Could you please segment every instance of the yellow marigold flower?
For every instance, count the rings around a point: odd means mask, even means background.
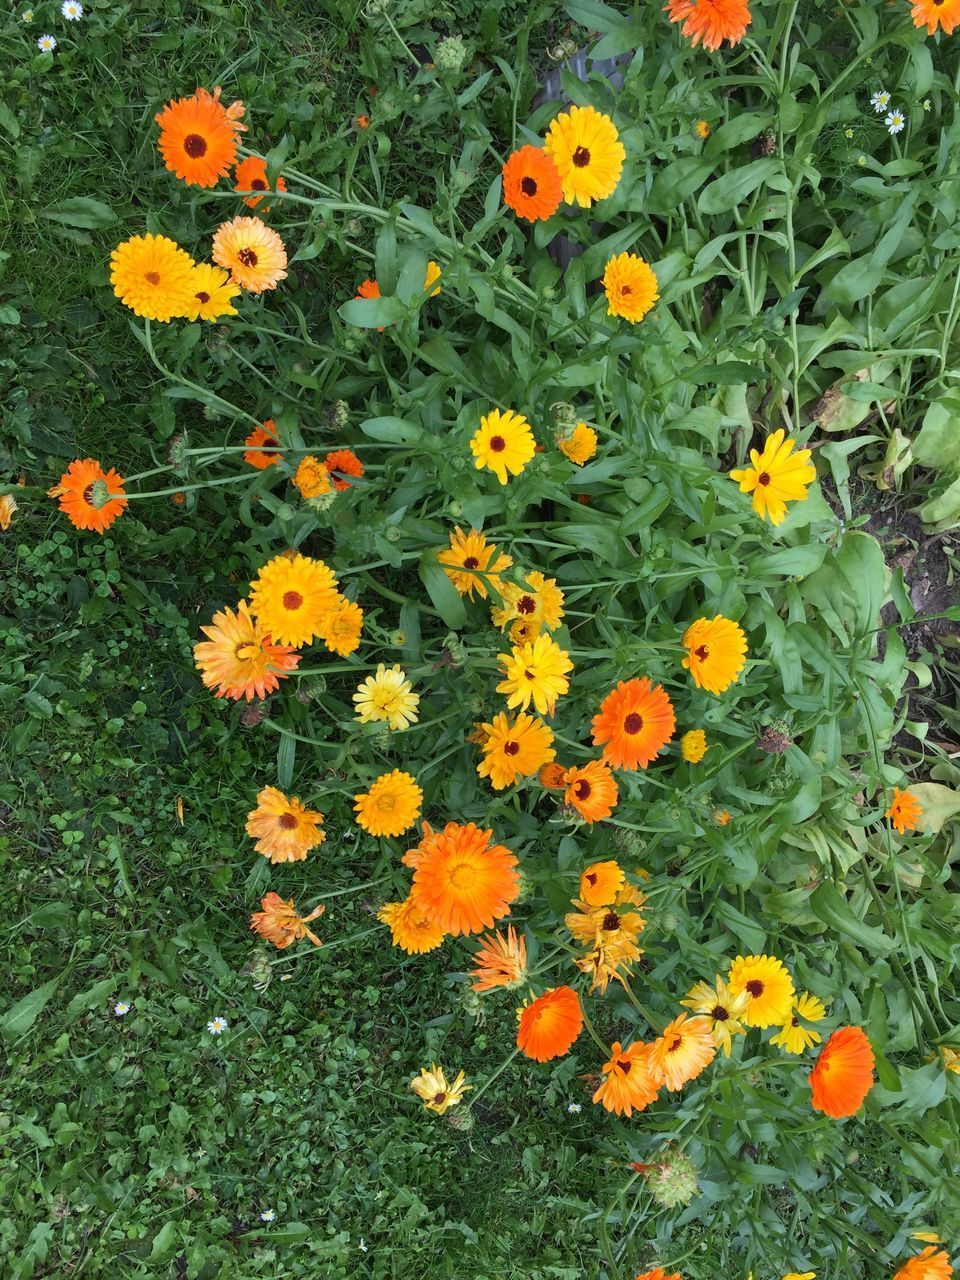
[[[372,836],[396,836],[409,829],[420,815],[423,793],[413,777],[405,772],[394,770],[378,777],[368,791],[354,796],[357,824]]]
[[[309,851],[324,841],[325,834],[322,828],[323,814],[306,808],[297,797],[288,798],[278,788],[266,787],[257,794],[257,807],[247,816],[246,833],[255,839],[255,849],[275,863],[303,861]]]
[[[251,585],[250,598],[250,611],[275,641],[298,648],[319,634],[327,614],[338,602],[337,578],[325,563],[297,553],[291,558],[280,554],[264,565]]]
[[[960,1047],[956,1047],[945,1045],[940,1045],[939,1050],[943,1063],[944,1069],[955,1073],[960,1074]],[[923,1239],[931,1239],[927,1236],[918,1234],[914,1238]],[[933,1243],[940,1242],[934,1238]]]
[[[588,209],[594,201],[604,199],[613,194],[620,180],[625,154],[618,132],[610,117],[589,107],[574,106],[553,119],[545,137],[545,150],[553,160],[559,173],[565,201]]]
[[[431,260],[427,263],[425,276],[424,291],[430,291],[428,296],[433,297],[437,296],[442,292],[439,283],[435,289],[431,287],[440,279],[442,274],[441,269],[435,261]]]
[[[782,1280],[816,1280],[816,1273],[811,1271],[802,1273],[791,1272],[782,1277]]]
[[[626,979],[632,972],[633,963],[642,955],[642,950],[637,944],[626,939],[610,942],[598,938],[587,954],[574,960],[576,967],[591,978],[588,994],[598,991],[603,994],[611,981],[617,981],[626,987]]]
[[[793,980],[781,961],[775,957],[763,956],[737,956],[731,966],[728,978],[730,992],[735,996],[746,994],[748,1002],[742,1018],[748,1026],[761,1028],[783,1024],[790,1018],[794,997]]]
[[[239,295],[240,290],[225,270],[208,263],[198,263],[194,265],[191,286],[193,293],[192,298],[185,312],[186,317],[193,321],[198,319],[212,321],[218,320],[225,315],[237,315],[236,311],[232,304],[232,299]]]
[[[497,692],[508,694],[507,706],[526,709],[532,701],[539,715],[552,716],[557,698],[567,693],[569,686],[568,672],[574,667],[565,651],[548,635],[540,635],[532,642],[515,647],[509,655],[499,655],[498,661],[504,668],[504,679],[497,687]]]
[[[714,822],[720,827],[724,827],[730,823],[731,819],[731,814],[725,809],[719,809],[714,811],[712,817]]]
[[[519,475],[535,454],[535,443],[530,426],[524,417],[511,410],[502,411],[495,409],[482,417],[480,426],[470,441],[470,447],[475,459],[475,469],[487,468],[494,472],[501,486],[508,483],[508,475]]]
[[[640,256],[625,252],[614,257],[607,262],[602,281],[608,304],[608,315],[621,317],[632,323],[637,323],[649,312],[659,298],[657,278],[648,264]]]
[[[708,748],[706,734],[702,729],[688,731],[682,736],[680,741],[681,753],[684,760],[690,763],[699,763],[704,757]]]
[[[518,936],[513,925],[509,925],[506,936],[500,931],[479,937],[480,947],[474,956],[473,967],[470,972],[472,989],[481,992],[500,987],[512,989],[523,984],[526,974],[526,951],[524,939]]]
[[[200,670],[205,687],[215,690],[216,696],[237,700],[243,697],[249,702],[255,697],[263,699],[278,688],[280,679],[285,679],[298,665],[299,657],[289,646],[276,644],[259,622],[252,618],[245,601],[240,601],[236,613],[228,608],[214,614],[210,627],[201,627],[202,633],[209,638],[194,645],[195,666]]]
[[[434,920],[428,917],[420,906],[408,897],[405,901],[387,903],[377,912],[377,919],[388,926],[391,931],[393,944],[408,954],[424,954],[436,949],[443,942],[445,935],[443,928]]]
[[[511,638],[516,645],[525,642],[519,637],[529,635],[529,628],[535,628],[532,638],[536,638],[542,628],[552,631],[559,627],[563,615],[564,593],[557,587],[555,579],[549,579],[537,570],[527,574],[523,584],[505,583],[499,588],[503,603],[501,607],[492,606],[491,614],[494,624],[502,630],[511,625]]]
[[[805,991],[794,1003],[794,1014],[783,1026],[781,1030],[770,1038],[770,1043],[780,1046],[789,1054],[798,1055],[821,1040],[819,1033],[801,1024],[800,1018],[814,1022],[822,1020],[826,1014],[826,1009],[822,1001]]]
[[[111,254],[110,280],[116,297],[139,316],[160,322],[186,316],[194,303],[193,274],[195,265],[191,257],[172,240],[166,237],[149,234],[145,236],[135,236],[120,244]]]
[[[671,1091],[679,1091],[684,1084],[697,1077],[715,1057],[717,1047],[713,1035],[710,1019],[703,1016],[690,1017],[684,1012],[671,1022],[655,1042],[652,1058],[653,1065],[661,1071],[666,1088]]]
[[[577,466],[582,466],[596,455],[598,443],[597,431],[583,422],[579,422],[570,430],[558,433],[556,437],[557,446],[566,457]]]
[[[923,809],[919,802],[909,790],[901,790],[895,787],[892,802],[884,816],[890,818],[893,826],[900,834],[904,834],[907,830],[916,830],[919,826],[919,821],[923,813]]]
[[[682,642],[688,653],[681,665],[689,670],[696,686],[716,695],[725,691],[738,677],[746,662],[747,645],[745,634],[737,623],[718,615],[713,620],[701,618],[692,623],[684,633]]]
[[[17,509],[17,503],[13,495],[8,494],[0,495],[0,531],[5,532],[9,530],[11,526],[13,516]]]
[[[604,907],[613,903],[619,894],[625,883],[625,875],[617,862],[612,860],[589,865],[580,875],[580,898],[591,907]]]
[[[753,509],[763,518],[768,518],[775,527],[785,520],[787,502],[806,500],[807,487],[816,480],[816,470],[810,461],[811,451],[803,448],[794,452],[795,440],[786,438],[784,429],[779,429],[766,440],[762,454],[753,448],[750,452],[751,467],[733,470],[728,474],[739,484],[741,493],[753,493]]]
[[[746,1029],[742,1020],[747,1004],[747,997],[743,994],[733,996],[721,976],[717,974],[714,987],[704,981],[698,982],[680,1003],[694,1013],[708,1018],[714,1040],[728,1058],[732,1052],[732,1035],[745,1034]]]
[[[519,778],[533,775],[545,764],[555,759],[552,730],[537,718],[521,712],[512,724],[505,713],[498,713],[490,722],[481,724],[483,759],[476,768],[480,777],[489,777],[493,788],[499,790],[511,785]]]
[[[389,668],[379,663],[375,675],[367,677],[359,686],[353,697],[357,712],[355,718],[362,723],[386,722],[391,730],[402,731],[418,720],[419,695],[412,690],[412,686],[398,663]]]
[[[308,455],[300,460],[293,478],[293,483],[304,499],[311,499],[327,495],[333,492],[333,481],[324,462],[312,455]]]
[[[220,225],[213,238],[212,257],[217,264],[229,270],[235,282],[242,288],[255,294],[275,289],[280,281],[286,278],[287,254],[280,236],[257,217],[239,216]]]
[[[511,556],[500,552],[494,544],[488,542],[480,531],[473,529],[466,535],[457,526],[450,535],[450,548],[439,551],[436,557],[460,595],[472,598],[475,590],[479,598],[486,598],[488,582],[499,593],[503,591],[504,584],[498,575],[510,568],[513,562]]]
[[[432,1063],[430,1069],[422,1068],[420,1074],[410,1081],[410,1087],[421,1099],[427,1109],[441,1115],[450,1107],[459,1104],[463,1099],[465,1091],[474,1087],[466,1082],[465,1073],[461,1070],[452,1083],[448,1083],[445,1077],[443,1068]]]
[[[303,918],[296,913],[293,900],[284,901],[276,892],[269,892],[261,900],[262,911],[251,914],[250,927],[261,936],[266,938],[279,949],[284,949],[294,942],[307,938],[316,946],[322,946],[321,940],[306,926],[326,910],[323,904]]]
[[[345,656],[356,651],[360,643],[364,617],[363,609],[357,604],[341,596],[321,621],[318,635],[328,649],[341,656]]]
[[[711,130],[709,124],[706,120],[702,119],[696,122],[694,131],[697,137],[704,139],[710,136]]]
[[[575,961],[578,968],[592,976],[591,991],[598,988],[603,991],[611,978],[623,980],[621,971],[629,973],[631,965],[643,954],[636,940],[646,923],[639,911],[630,909],[643,906],[645,899],[643,893],[630,884],[624,884],[610,903],[594,906],[579,898],[571,902],[575,910],[564,917],[565,925],[579,944],[589,948],[588,955]]]

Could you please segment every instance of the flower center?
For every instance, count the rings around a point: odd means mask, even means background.
[[[154,286],[159,285],[161,277],[158,272],[153,271],[145,273],[145,278],[148,283]]]
[[[609,911],[604,918],[601,927],[604,931],[616,931],[620,926],[621,921],[619,915],[614,911]]]
[[[793,1017],[792,1022],[792,1027],[798,1028],[800,1025],[799,1019],[797,1017]]]
[[[467,556],[463,562],[464,568],[473,569],[479,567],[479,560],[473,556]]]
[[[535,195],[537,191],[537,183],[531,176],[525,176],[521,181],[521,189],[526,196],[531,197]]]
[[[261,190],[268,190],[268,185],[263,179],[256,178],[251,181],[250,186],[252,189]]]
[[[282,601],[284,608],[291,611],[295,611],[302,607],[304,601],[302,595],[295,591],[289,591],[284,594]]]
[[[752,997],[759,997],[763,992],[765,988],[763,982],[755,979],[747,982],[746,989]]]
[[[292,830],[296,828],[298,824],[296,816],[290,812],[282,814],[279,820],[280,827],[287,830]]]
[[[702,645],[693,651],[695,655],[700,661],[706,661],[709,656],[709,650],[706,645]]]
[[[381,811],[389,813],[393,811],[395,807],[395,798],[389,794],[383,794],[378,799],[378,806]]]
[[[730,1017],[728,1012],[722,1005],[716,1005],[711,1011],[710,1016],[716,1021],[726,1021]]]
[[[574,793],[578,799],[582,801],[588,798],[592,791],[591,785],[585,780],[580,780],[573,786]]]
[[[617,1059],[616,1066],[625,1074],[629,1073],[633,1063],[628,1059]]]
[[[758,477],[758,483],[765,486],[769,485],[772,480],[768,472],[761,472]]]
[[[584,877],[585,881],[592,887],[596,885],[599,878],[596,872],[586,873]]]
[[[518,613],[525,614],[533,614],[536,610],[536,602],[530,595],[524,595],[518,600],[516,608]]]
[[[460,863],[451,869],[449,875],[449,883],[458,888],[475,886],[475,868],[468,863]]]
[[[520,749],[519,743],[512,740],[509,740],[504,743],[503,749],[504,755],[512,756],[517,755]]]
[[[207,304],[210,300],[210,295],[205,291],[199,291],[195,296],[202,304]]]
[[[506,446],[506,442],[502,436],[496,435],[489,440],[490,448],[495,452],[500,452],[504,450]]]
[[[624,296],[629,295],[633,292],[631,286],[627,285],[623,285],[621,288],[621,295]]]
[[[588,149],[582,146],[578,146],[573,153],[572,157],[572,161],[575,166],[579,168],[583,168],[589,165],[591,157]]]
[[[245,247],[240,249],[237,256],[240,262],[245,266],[252,268],[256,266],[258,261],[256,253],[250,247]]]
[[[529,669],[524,670],[524,675],[526,679],[532,681],[536,679],[536,674]]]
[[[631,735],[639,733],[642,729],[644,724],[642,716],[635,712],[627,715],[624,720],[623,725],[624,732]]]
[[[671,1053],[675,1052],[680,1047],[683,1042],[682,1036],[675,1036],[671,1044],[666,1047],[666,1052]]]
[[[195,159],[203,156],[206,152],[208,148],[206,140],[198,134],[188,134],[184,140],[184,148],[186,152],[190,157]]]
[[[445,1101],[446,1097],[446,1092],[442,1091],[436,1094],[434,1098],[434,1104],[441,1104]]]

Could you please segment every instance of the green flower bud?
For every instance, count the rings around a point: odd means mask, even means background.
[[[434,60],[437,67],[441,72],[455,73],[461,70],[467,59],[467,49],[462,37],[458,36],[443,37],[438,43],[435,51]]]
[[[689,1158],[679,1151],[668,1150],[662,1157],[660,1161],[644,1171],[647,1183],[656,1202],[667,1209],[689,1204],[698,1190],[698,1180],[696,1170]]]

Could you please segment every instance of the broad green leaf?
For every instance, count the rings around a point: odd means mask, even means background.
[[[6,1039],[14,1039],[29,1031],[59,985],[59,978],[54,978],[30,992],[0,1016],[0,1036]]]
[[[91,230],[102,230],[117,223],[117,216],[110,206],[99,200],[89,197],[73,197],[56,203],[43,212],[42,216],[52,221],[72,227]]]
[[[927,832],[936,833],[960,811],[960,791],[942,784],[930,782],[926,783],[910,784],[909,790],[921,805],[923,811],[919,821],[920,829]]]
[[[152,1262],[159,1261],[167,1257],[172,1250],[178,1238],[176,1222],[170,1220],[153,1237],[151,1250],[148,1261]]]
[[[697,204],[701,214],[708,216],[731,211],[743,202],[766,181],[781,169],[779,161],[771,157],[759,159],[740,167],[733,169],[710,182],[701,193]]]
[[[103,1004],[111,994],[115,992],[117,985],[117,979],[111,978],[102,979],[86,990],[75,995],[70,1001],[66,1009],[66,1016],[68,1020],[87,1010]]]
[[[342,304],[338,309],[338,313],[345,323],[361,328],[375,329],[385,327],[404,318],[408,312],[405,306],[397,297],[383,297],[372,299],[352,299]]]
[[[880,929],[868,925],[855,915],[849,904],[832,883],[824,882],[810,895],[810,908],[827,929],[845,936],[870,954],[886,954],[897,944]]]
[[[924,416],[920,431],[912,442],[913,458],[922,465],[944,470],[960,469],[960,393],[952,390],[930,403]]]
[[[397,417],[386,416],[368,419],[360,424],[360,429],[371,438],[382,442],[414,445],[423,439],[424,431],[419,425]]]
[[[454,630],[461,628],[466,623],[466,613],[463,602],[450,579],[437,560],[436,550],[428,549],[422,555],[418,563],[419,573],[434,606],[447,626]]]

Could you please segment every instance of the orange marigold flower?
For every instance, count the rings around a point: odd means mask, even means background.
[[[565,1055],[579,1036],[583,1025],[583,1016],[578,994],[568,986],[561,986],[549,990],[523,1007],[520,1013],[516,1044],[526,1056],[541,1063]]]
[[[381,297],[381,292],[378,284],[376,280],[371,278],[367,278],[359,285],[356,296],[357,299],[377,299]]]
[[[257,807],[247,816],[246,833],[255,839],[255,849],[275,863],[302,861],[309,851],[324,841],[325,833],[322,828],[323,814],[306,808],[297,797],[289,798],[277,788],[267,786],[257,794]]]
[[[440,946],[445,936],[443,929],[432,919],[409,896],[405,901],[387,903],[377,912],[377,918],[391,929],[393,945],[410,954],[422,954],[430,952]]]
[[[697,1077],[714,1058],[717,1048],[713,1035],[710,1019],[699,1015],[691,1017],[683,1012],[668,1025],[654,1044],[653,1064],[662,1072],[664,1083],[669,1091],[679,1091],[685,1083]]]
[[[657,1267],[636,1277],[635,1280],[683,1280],[679,1273],[674,1272],[668,1275],[663,1268]]]
[[[669,697],[660,685],[652,686],[648,677],[621,682],[603,701],[592,723],[594,745],[603,746],[603,758],[611,767],[628,769],[647,768],[673,736],[676,724],[674,711]]]
[[[346,656],[356,651],[360,644],[364,617],[363,609],[357,604],[341,596],[321,620],[318,631],[318,635],[328,649],[341,656]]]
[[[296,913],[293,900],[284,901],[276,892],[269,892],[261,900],[262,911],[253,913],[250,920],[250,928],[268,940],[281,950],[306,937],[316,946],[322,946],[321,940],[306,926],[324,913],[326,907],[322,904],[304,918]]]
[[[718,614],[713,620],[701,618],[692,623],[684,633],[682,642],[688,654],[682,661],[682,666],[689,670],[696,686],[714,694],[720,694],[736,681],[746,662],[747,645],[745,634],[738,624]]]
[[[358,130],[367,130],[370,126],[370,118],[365,113],[355,116],[354,123]]]
[[[155,118],[161,129],[158,146],[167,169],[188,184],[206,188],[215,186],[219,178],[226,175],[236,159],[238,133],[247,127],[239,123],[245,109],[239,100],[227,107],[220,102],[221,87],[217,86],[212,95],[206,89],[198,88],[193,96],[170,102]]]
[[[312,455],[307,455],[300,460],[293,478],[293,483],[303,498],[309,500],[333,493],[333,482],[329,472],[325,465]]]
[[[480,946],[474,956],[473,967],[470,972],[472,989],[481,992],[500,987],[514,988],[524,981],[526,970],[526,951],[524,939],[518,936],[514,926],[509,925],[506,936],[500,931],[479,937]]]
[[[608,765],[601,761],[590,761],[585,766],[569,768],[564,775],[565,801],[574,808],[587,823],[592,824],[610,816],[618,803],[618,787]]]
[[[410,774],[395,769],[380,776],[373,782],[368,791],[354,796],[357,824],[372,836],[394,837],[411,828],[420,813],[423,796],[422,790]]]
[[[463,826],[450,821],[443,831],[421,842],[410,897],[428,917],[435,920],[446,932],[454,935],[476,933],[508,914],[510,905],[519,895],[518,859],[509,850],[498,844],[490,845],[492,831],[479,828],[473,823]]]
[[[566,771],[564,766],[554,763],[548,763],[539,770],[538,777],[539,784],[548,789],[556,790],[565,788],[564,778]]]
[[[216,263],[230,272],[237,285],[254,294],[275,289],[279,281],[286,279],[288,262],[286,250],[278,233],[256,217],[240,216],[220,224],[213,238],[211,255]]]
[[[752,19],[746,0],[670,0],[665,7],[671,22],[684,24],[682,31],[695,48],[702,41],[705,48],[712,51],[717,50],[725,39],[732,47],[742,40]]]
[[[105,472],[98,461],[87,459],[72,461],[56,486],[48,491],[48,496],[57,498],[59,507],[77,529],[104,532],[123,512],[127,503],[122,478],[113,468]]]
[[[624,318],[632,323],[637,323],[647,314],[659,299],[657,278],[649,264],[635,254],[624,252],[613,257],[606,264],[602,281],[608,305],[608,315]]]
[[[12,494],[4,494],[0,496],[0,531],[5,532],[9,530],[11,526],[12,518],[17,509],[17,503]]]
[[[559,449],[567,458],[577,466],[582,466],[596,454],[598,441],[597,432],[585,423],[579,422],[571,429],[564,430],[557,434],[556,441]]]
[[[657,1098],[662,1082],[662,1075],[653,1063],[654,1045],[634,1041],[625,1050],[619,1042],[612,1042],[610,1059],[601,1068],[603,1081],[593,1095],[592,1101],[601,1103],[605,1109],[615,1114],[630,1116],[634,1110],[641,1111]]]
[[[950,1280],[954,1273],[948,1254],[943,1249],[937,1250],[933,1245],[929,1245],[918,1255],[910,1259],[900,1267],[892,1280]]]
[[[364,476],[364,467],[357,455],[348,448],[329,452],[324,459],[324,463],[331,476],[335,489],[343,492],[351,487],[351,481],[342,477],[350,476],[358,478]]]
[[[919,826],[919,821],[923,813],[923,809],[919,802],[909,790],[901,790],[895,786],[891,805],[885,812],[884,816],[890,818],[894,827],[902,835],[908,830],[916,830]]]
[[[467,535],[457,526],[450,535],[450,547],[440,550],[436,557],[459,594],[473,599],[474,590],[481,599],[488,597],[487,584],[493,586],[499,594],[504,584],[498,575],[510,568],[513,562],[511,556],[500,552],[494,544],[488,543],[485,537],[479,530],[471,529]]]
[[[275,447],[280,444],[275,422],[271,417],[247,436],[244,442],[247,448],[243,456],[246,463],[260,470],[278,463],[282,455],[278,452],[262,452],[261,446]]]
[[[625,874],[616,861],[607,861],[591,864],[580,874],[580,895],[584,902],[592,907],[597,907],[611,905],[619,894],[625,883]]]
[[[214,613],[211,625],[199,628],[208,639],[194,645],[195,666],[201,671],[203,685],[215,691],[216,696],[235,700],[264,698],[277,689],[281,679],[285,679],[298,665],[299,657],[290,646],[273,643],[269,634],[250,614],[246,600],[240,600],[236,612],[228,608]]]
[[[928,34],[934,34],[939,26],[949,36],[960,23],[960,0],[916,0],[911,9],[911,15],[914,25],[918,28],[925,26]]]
[[[549,219],[561,205],[563,195],[559,170],[550,155],[542,148],[526,145],[509,155],[502,169],[504,202],[519,216],[531,222]]]
[[[809,1077],[812,1093],[812,1108],[835,1118],[853,1115],[860,1107],[873,1085],[874,1054],[869,1040],[861,1028],[856,1026],[849,1026],[838,1029],[830,1036],[819,1055]]]
[[[482,747],[484,759],[476,766],[480,777],[489,777],[493,788],[499,790],[511,785],[519,778],[530,776],[554,758],[553,733],[539,718],[521,712],[512,724],[505,713],[498,713],[491,722],[480,725],[484,736]]]
[[[268,180],[266,159],[258,156],[249,156],[236,166],[234,173],[234,189],[239,192],[255,191],[268,192],[272,190]],[[249,195],[244,197],[244,204],[251,208],[256,208],[263,199],[263,195]],[[275,191],[284,192],[288,189],[284,178],[278,174]],[[269,212],[269,206],[264,206],[263,212]]]

